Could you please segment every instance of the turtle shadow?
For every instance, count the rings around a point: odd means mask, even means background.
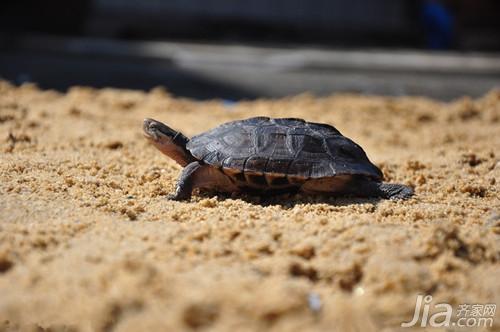
[[[377,205],[384,198],[376,197],[366,197],[319,195],[297,194],[263,195],[261,196],[242,193],[234,194],[229,194],[206,192],[200,192],[198,196],[205,198],[215,198],[219,201],[225,201],[229,199],[237,200],[241,200],[249,204],[255,205],[263,207],[278,206],[285,209],[291,209],[298,205],[313,204],[325,204],[335,206],[347,206],[365,204],[370,204]]]

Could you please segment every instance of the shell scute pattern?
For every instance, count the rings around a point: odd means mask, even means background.
[[[223,168],[224,172],[234,177],[240,173],[246,173],[241,178],[248,182],[260,185],[274,185],[275,177],[291,177],[301,179],[328,177],[346,174],[361,174],[370,176],[374,178],[381,178],[382,174],[375,166],[371,164],[363,150],[356,144],[344,136],[332,126],[326,124],[312,123],[300,119],[292,118],[275,119],[264,117],[256,117],[227,123],[192,138],[188,143],[187,147],[194,157],[216,167]],[[276,180],[284,183],[288,180]]]
[[[265,157],[256,156],[252,156],[248,158],[247,158],[243,169],[246,173],[261,174],[263,174],[269,159]]]
[[[342,135],[336,128],[330,125],[322,123],[308,122],[307,122],[306,126],[311,129],[315,131],[322,132],[329,135]]]

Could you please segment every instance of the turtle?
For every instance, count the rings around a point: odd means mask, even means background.
[[[334,127],[329,124],[310,122],[297,118],[273,118],[260,116],[225,123],[213,129],[195,136],[190,139],[181,133],[156,120],[148,118],[143,121],[143,134],[157,149],[177,162],[183,169],[177,182],[175,194],[168,196],[174,200],[189,200],[194,189],[199,188],[214,190],[222,193],[245,192],[262,196],[293,192],[302,192],[308,194],[344,195],[364,197],[377,197],[385,199],[407,199],[413,195],[413,188],[404,185],[383,182],[383,172],[371,162],[362,148],[356,143],[343,135]]]

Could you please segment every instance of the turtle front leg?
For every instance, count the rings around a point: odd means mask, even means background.
[[[201,170],[204,166],[198,161],[189,163],[183,170],[177,182],[175,194],[167,196],[169,199],[176,200],[186,200],[190,198],[194,187],[195,174]]]
[[[204,188],[227,192],[234,192],[239,190],[228,177],[218,169],[212,166],[204,164],[198,161],[195,161],[188,164],[183,170],[177,182],[175,194],[168,196],[169,199],[176,200],[188,200],[191,196],[193,190],[197,188]]]

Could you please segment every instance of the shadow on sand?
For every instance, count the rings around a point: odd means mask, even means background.
[[[201,191],[196,195],[201,198],[215,198],[220,202],[230,199],[238,199],[250,204],[257,205],[262,207],[277,206],[286,209],[293,209],[296,205],[313,204],[326,204],[339,207],[360,204],[372,204],[376,205],[383,199],[379,197],[364,197],[342,196],[312,195],[297,193],[288,193],[276,195],[267,195],[263,196],[251,195],[243,193],[226,194],[222,193],[207,191]]]

